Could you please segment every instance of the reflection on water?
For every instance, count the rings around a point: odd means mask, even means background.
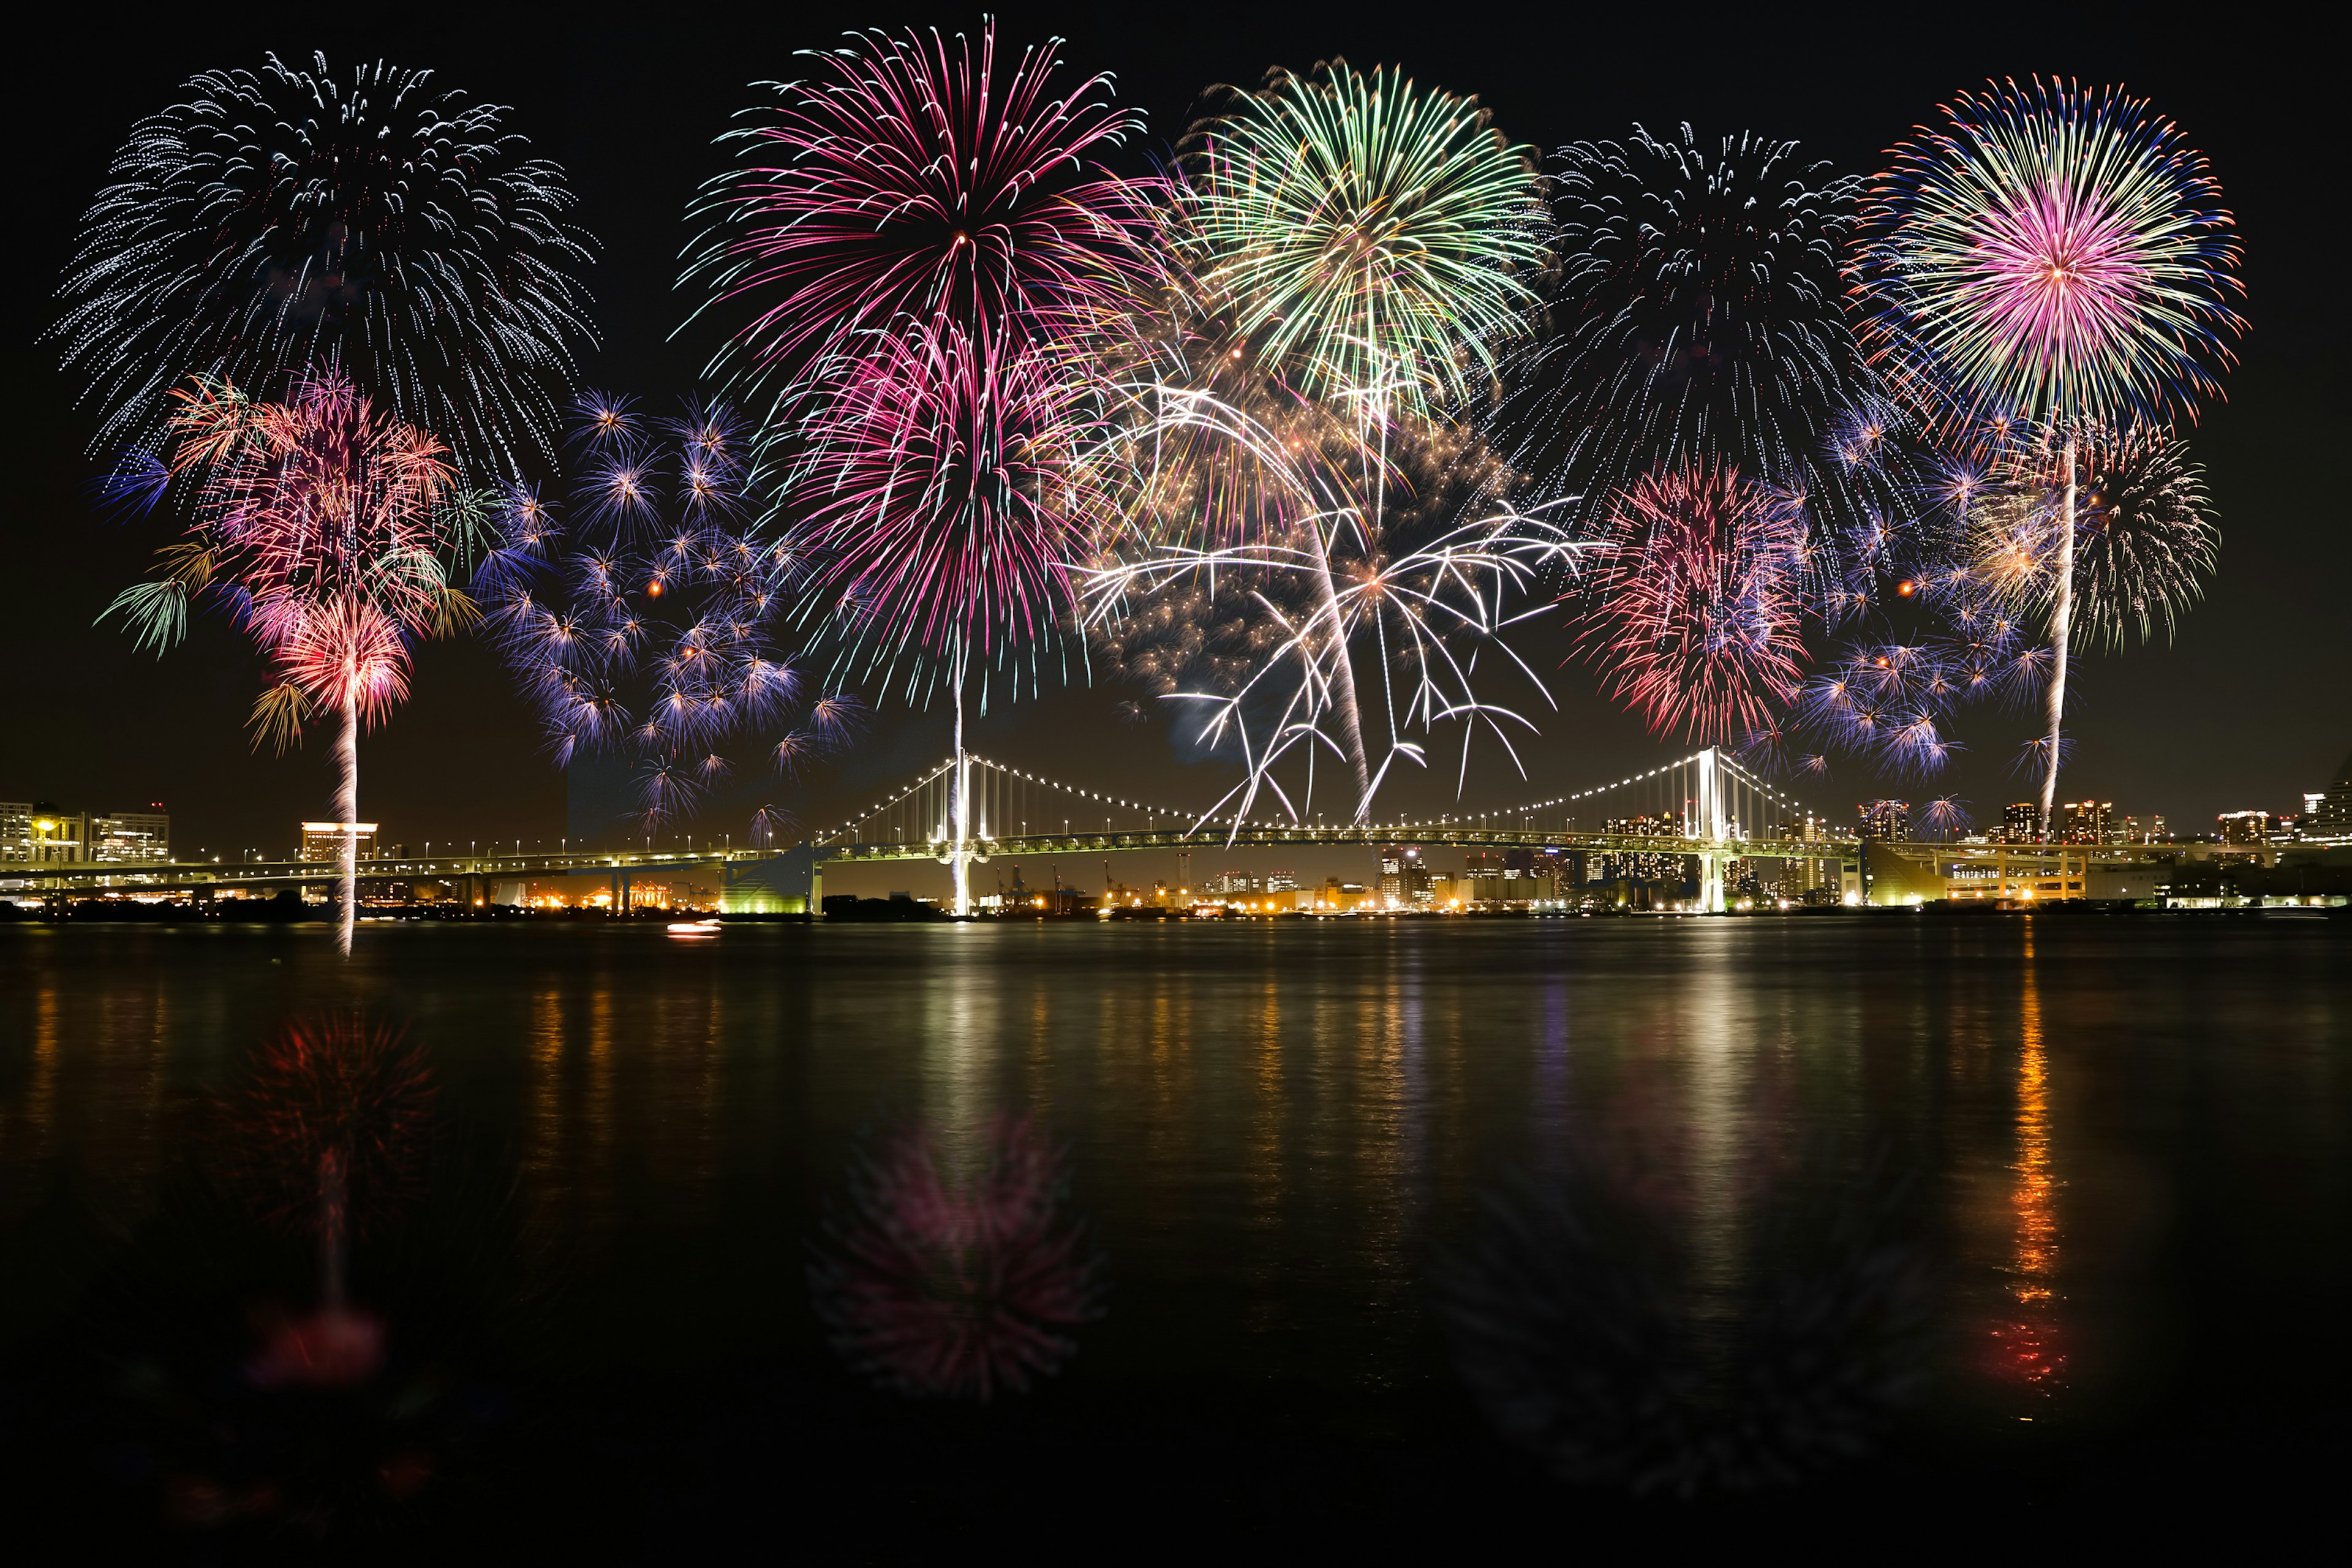
[[[2031,921],[2024,930],[2021,973],[2020,1044],[2016,1096],[2015,1254],[2009,1267],[2013,1313],[1995,1331],[2007,1373],[2042,1400],[2056,1392],[2065,1359],[2060,1342],[2057,1289],[2060,1237],[2056,1205],[2058,1183],[2053,1169],[2048,1048],[2044,1038],[2040,973]]]
[[[1927,1406],[2015,1437],[2063,1384],[2070,1412],[2207,1353],[2178,1343],[2207,1258],[2227,1256],[2232,1289],[2284,1301],[2342,1270],[2352,1214],[2336,1130],[2352,1123],[2352,973],[2336,925],[1838,918],[1818,920],[1529,921],[1200,927],[737,927],[689,950],[637,931],[567,927],[378,931],[348,969],[303,931],[0,928],[0,1211],[12,1289],[0,1306],[0,1379],[44,1359],[105,1302],[173,1279],[215,1226],[192,1152],[244,1054],[292,1016],[356,1005],[403,1019],[433,1062],[464,1194],[419,1210],[418,1246],[446,1224],[483,1225],[436,1300],[562,1300],[522,1330],[494,1311],[475,1327],[516,1365],[557,1367],[567,1383],[792,1375],[897,1409],[842,1371],[805,1272],[826,1208],[879,1226],[896,1157],[868,1146],[870,1201],[843,1198],[861,1126],[918,1127],[947,1194],[1004,1157],[1003,1127],[1052,1127],[1097,1247],[1117,1262],[1117,1302],[1034,1405],[1066,1397],[1248,1434],[1261,1406],[1348,1443],[1484,1432],[1472,1406],[1573,1381],[1580,1322],[1662,1347],[1643,1362],[1680,1426],[1642,1426],[1669,1489],[1699,1473],[1784,1479],[1876,1442],[1906,1383],[1895,1243],[1927,1247],[1935,1268]],[[1552,1401],[1543,1451],[1571,1474],[1608,1470],[1561,1458],[1648,1385],[1619,1382],[1608,1398]],[[1434,1287],[1445,1257],[1474,1259],[1486,1348],[1434,1331]],[[1777,1389],[1739,1461],[1687,1461],[1766,1383]],[[953,1255],[959,1202],[940,1197],[923,1247]],[[944,1319],[969,1329],[987,1291],[956,1287]],[[1559,1278],[1563,1256],[1590,1258],[1590,1279]],[[1912,1184],[1895,1209],[1879,1190],[1895,1172]]]

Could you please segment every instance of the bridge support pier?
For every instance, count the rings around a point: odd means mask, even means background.
[[[1710,848],[1700,855],[1700,899],[1703,913],[1722,914],[1726,909],[1723,878],[1724,854]]]

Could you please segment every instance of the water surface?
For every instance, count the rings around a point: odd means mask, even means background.
[[[1903,1257],[1920,1312],[1898,1418],[1752,1508],[1853,1496],[2007,1496],[2078,1506],[2200,1475],[2263,1476],[2321,1462],[2347,1382],[2338,1307],[2352,1251],[2352,951],[2343,921],[1836,917],[1774,920],[1477,921],[1205,925],[740,926],[697,943],[640,925],[368,926],[347,968],[317,927],[0,927],[1,1444],[41,1505],[204,1544],[255,1531],[431,1529],[469,1519],[564,1521],[604,1547],[652,1552],[782,1510],[840,1515],[884,1542],[1066,1510],[1072,1496],[1215,1520],[1425,1529],[1557,1507],[1622,1508],[1618,1480],[1561,1481],[1554,1449],[1515,1441],[1445,1303],[1470,1290],[1511,1334],[1558,1331],[1557,1307],[1496,1258],[1515,1215],[1572,1210],[1628,1257],[1659,1245],[1698,1345],[1730,1342],[1782,1265],[1766,1241],[1801,1212],[1825,1245]],[[306,1504],[293,1459],[315,1417],[254,1405],[247,1343],[268,1315],[306,1311],[321,1288],[311,1244],[261,1219],[223,1176],[223,1119],[256,1049],[294,1022],[356,1005],[404,1026],[430,1075],[434,1119],[408,1194],[352,1241],[349,1292],[388,1324],[393,1366],[440,1403],[387,1438],[383,1496]],[[1101,1307],[1058,1374],[986,1404],[880,1391],[836,1355],[810,1298],[811,1246],[856,1211],[853,1159],[913,1129],[955,1181],[1019,1118],[1061,1149]],[[262,1432],[235,1461],[205,1446],[210,1398]],[[1863,1353],[1825,1329],[1824,1364]]]

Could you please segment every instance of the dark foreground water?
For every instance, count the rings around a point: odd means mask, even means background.
[[[1879,1520],[1890,1550],[1972,1531],[2024,1542],[2065,1521],[2167,1526],[2189,1510],[2273,1523],[2341,1485],[2352,1268],[2352,928],[2324,920],[1835,918],[987,927],[735,927],[698,943],[641,926],[366,927],[347,969],[320,928],[0,927],[0,1478],[16,1527],[236,1561],[261,1546],[419,1552],[438,1536],[476,1548],[693,1561],[750,1539],[764,1556],[889,1557],[941,1544],[1052,1557],[1147,1555],[1181,1537],[1447,1546],[1548,1529],[1563,1552],[1626,1528],[1651,1541]],[[407,1047],[336,1045],[332,1022],[356,1005]]]

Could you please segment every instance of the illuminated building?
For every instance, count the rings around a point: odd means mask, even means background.
[[[1861,819],[1856,837],[1864,839],[1903,840],[1912,837],[1909,805],[1906,801],[1881,799],[1857,806]]]
[[[2114,804],[2085,801],[2062,805],[2058,816],[2058,841],[2076,845],[2102,845],[2114,842]]]
[[[304,861],[339,861],[347,832],[355,826],[357,836],[356,858],[374,859],[378,825],[372,823],[347,824],[307,821],[301,824],[301,839],[299,858]]]
[[[2033,802],[2012,803],[2005,809],[2000,828],[1992,837],[1995,842],[2012,844],[2030,844],[2041,842],[2042,827],[2039,806]]]
[[[170,817],[159,805],[143,812],[114,812],[89,818],[88,858],[92,861],[129,864],[157,864],[170,861]]]
[[[2259,810],[2245,810],[2237,812],[2221,814],[2217,819],[2221,840],[2225,845],[2259,847],[2270,841],[2272,814]]]
[[[88,820],[82,815],[64,812],[50,803],[38,802],[26,808],[22,859],[33,865],[79,862],[85,858],[88,837]]]
[[[2336,770],[2335,779],[2323,790],[2305,794],[2306,814],[2311,820],[2305,837],[2320,842],[2336,843],[2352,842],[2352,755],[2347,755]]]

